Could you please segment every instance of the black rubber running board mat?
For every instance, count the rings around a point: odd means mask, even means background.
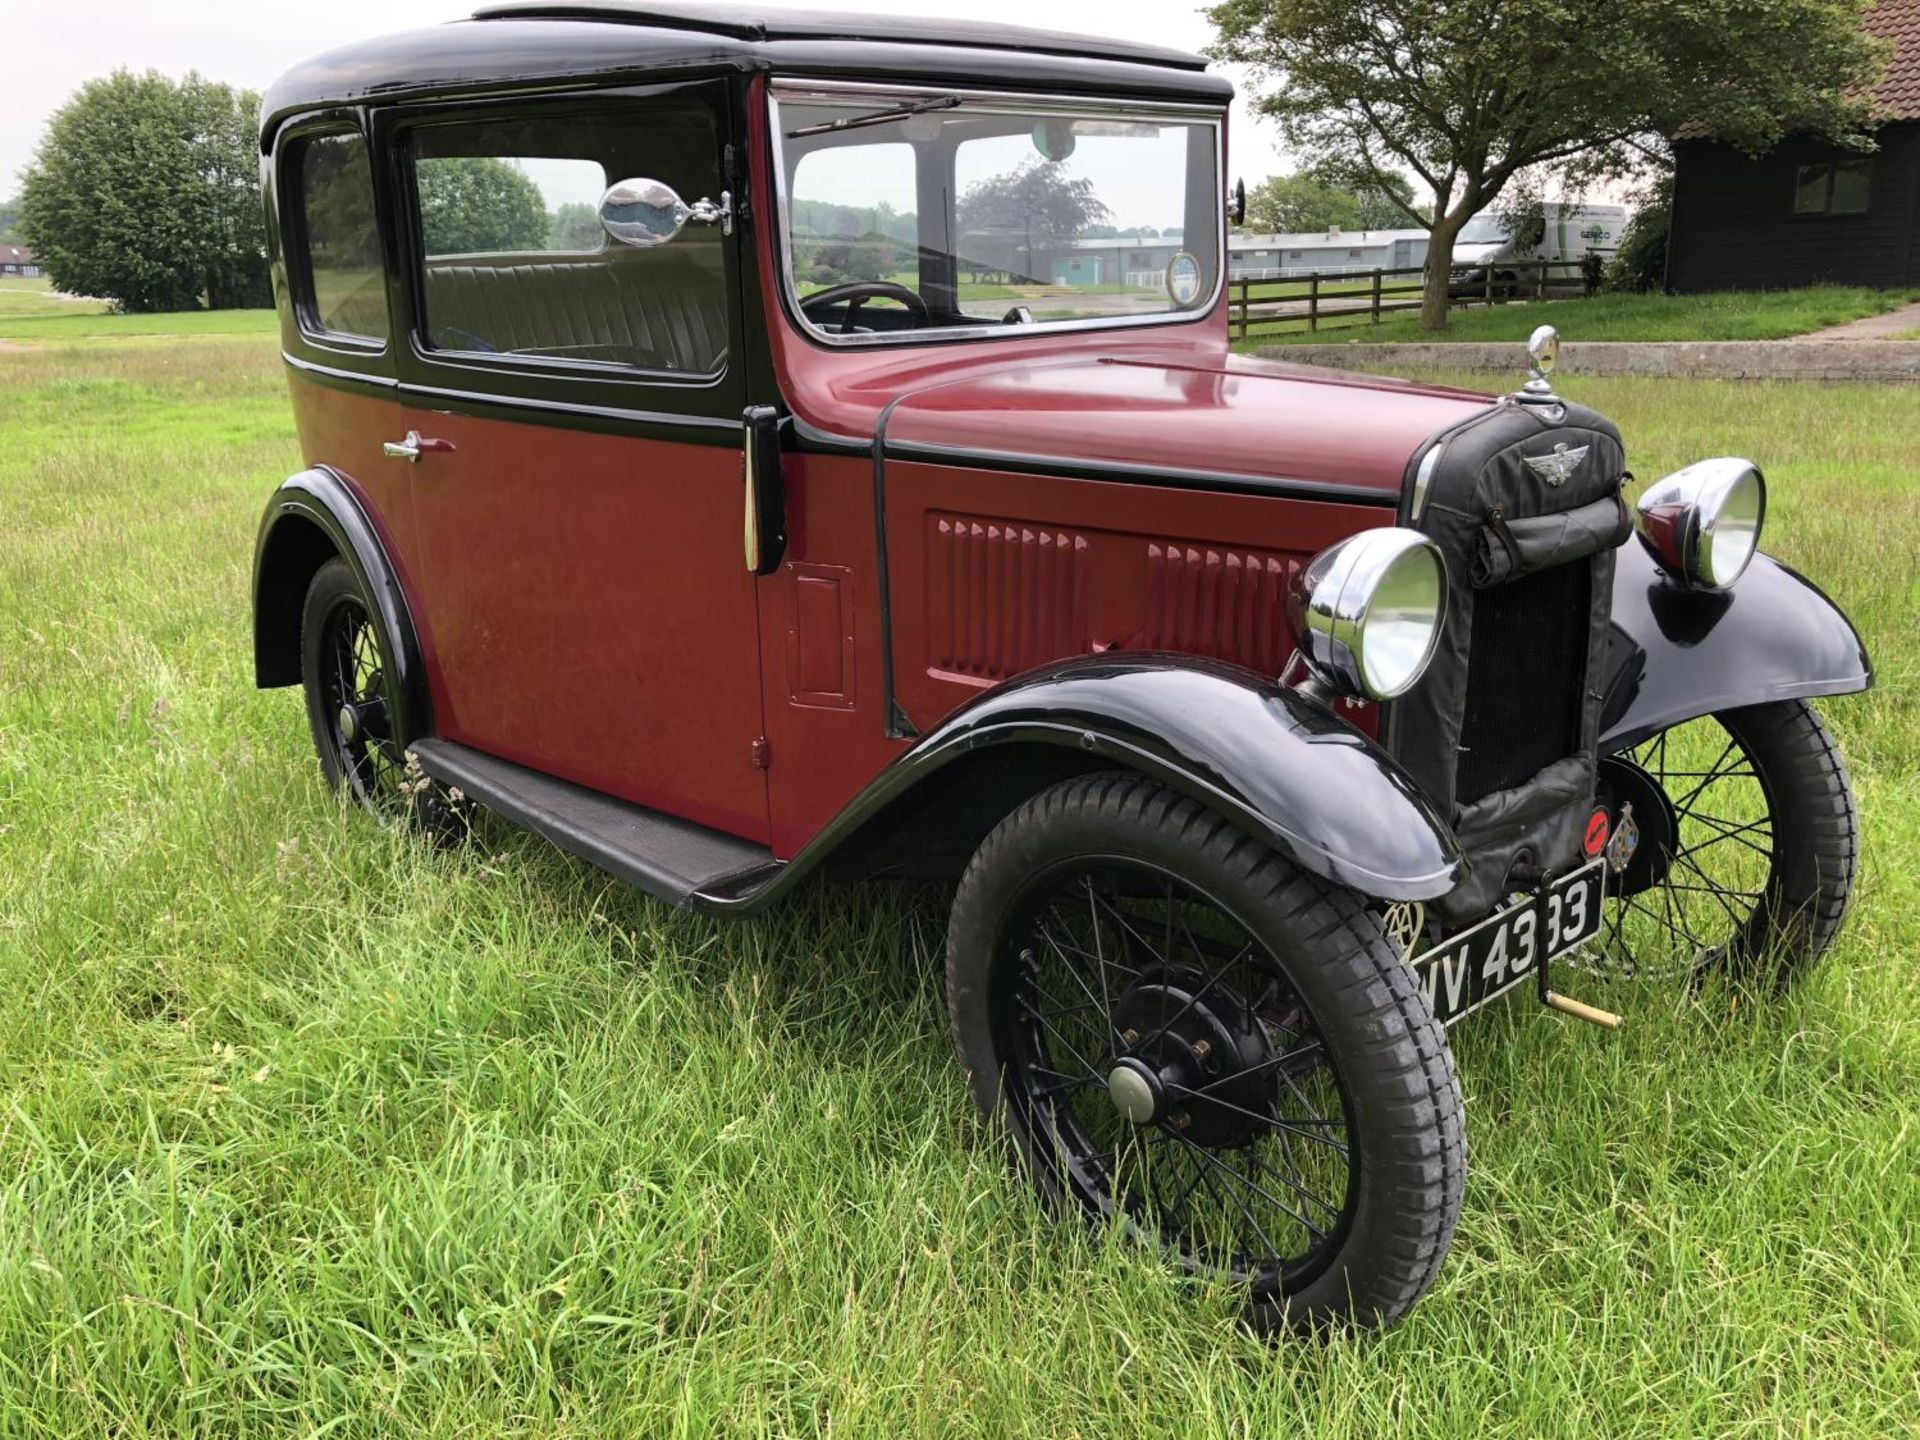
[[[653,895],[684,907],[698,892],[776,865],[771,851],[763,846],[640,806],[447,741],[426,738],[411,746],[424,772],[512,822],[539,833],[564,850]]]

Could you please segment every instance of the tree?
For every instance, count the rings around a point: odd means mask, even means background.
[[[18,244],[17,224],[20,203],[17,199],[0,200],[0,244]]]
[[[1388,173],[1380,185],[1355,190],[1307,170],[1295,174],[1270,177],[1248,193],[1248,228],[1269,233],[1302,233],[1334,229],[1363,231],[1407,226],[1406,208],[1413,202],[1413,187],[1400,175]]]
[[[426,253],[435,255],[543,250],[547,247],[550,225],[542,193],[533,181],[505,160],[489,157],[422,157],[416,168],[421,227]]]
[[[584,202],[569,202],[561,205],[550,215],[547,248],[556,251],[592,251],[600,248],[604,239],[604,233],[595,207]]]
[[[1665,288],[1673,190],[1671,173],[1664,171],[1637,196],[1638,204],[1621,237],[1619,245],[1606,270],[1606,284],[1609,289],[1648,292]]]
[[[23,179],[18,230],[58,289],[112,299],[125,310],[143,311],[262,305],[270,301],[255,135],[259,97],[191,74],[178,83],[152,70],[139,75],[123,70],[86,84],[52,118]]]
[[[1260,111],[1276,119],[1289,145],[1320,158],[1319,171],[1382,184],[1401,166],[1422,179],[1433,197],[1430,220],[1405,205],[1409,220],[1431,229],[1421,314],[1422,328],[1444,329],[1455,237],[1470,218],[1493,203],[1517,174],[1551,168],[1573,184],[1634,169],[1660,137],[1689,128],[1758,154],[1797,130],[1860,145],[1872,105],[1861,89],[1877,77],[1883,47],[1865,34],[1860,19],[1870,0],[1510,0],[1219,0],[1208,12],[1219,36],[1209,54],[1253,69]]]
[[[957,223],[964,234],[998,233],[1022,248],[1022,262],[1031,272],[1035,242],[1072,240],[1088,226],[1110,219],[1110,210],[1097,196],[1092,179],[1071,176],[1065,163],[1032,157],[1011,171],[973,183],[960,197],[957,207]]]

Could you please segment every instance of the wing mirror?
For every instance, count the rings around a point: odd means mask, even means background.
[[[669,243],[690,223],[708,225],[719,223],[724,234],[732,234],[733,213],[730,192],[722,191],[719,203],[705,198],[688,205],[670,185],[648,178],[630,178],[615,183],[604,194],[597,210],[602,229],[615,241],[638,248],[649,248]]]

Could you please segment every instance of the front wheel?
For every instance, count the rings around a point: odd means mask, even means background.
[[[1088,1217],[1146,1237],[1184,1269],[1243,1287],[1258,1321],[1390,1323],[1430,1285],[1448,1247],[1462,1201],[1465,1157],[1461,1093],[1444,1036],[1416,982],[1359,896],[1312,877],[1201,806],[1134,775],[1098,775],[1065,782],[1029,800],[996,828],[972,860],[956,894],[948,940],[948,994],[955,1041],[977,1103],[1005,1123],[1042,1195]]]
[[[1814,963],[1833,942],[1848,904],[1858,857],[1858,821],[1845,763],[1833,738],[1810,705],[1796,699],[1741,708],[1683,723],[1599,764],[1599,798],[1613,815],[1612,944],[1616,957],[1638,968],[1727,972],[1739,979],[1785,984]]]

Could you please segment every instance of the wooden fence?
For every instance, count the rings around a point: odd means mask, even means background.
[[[1229,279],[1227,290],[1233,338],[1240,340],[1301,331],[1314,332],[1378,324],[1383,316],[1420,309],[1423,267],[1404,267],[1332,274],[1317,272],[1286,277]],[[1516,301],[1570,298],[1594,294],[1595,275],[1579,261],[1511,261],[1454,281],[1451,303],[1456,306],[1487,305]]]

